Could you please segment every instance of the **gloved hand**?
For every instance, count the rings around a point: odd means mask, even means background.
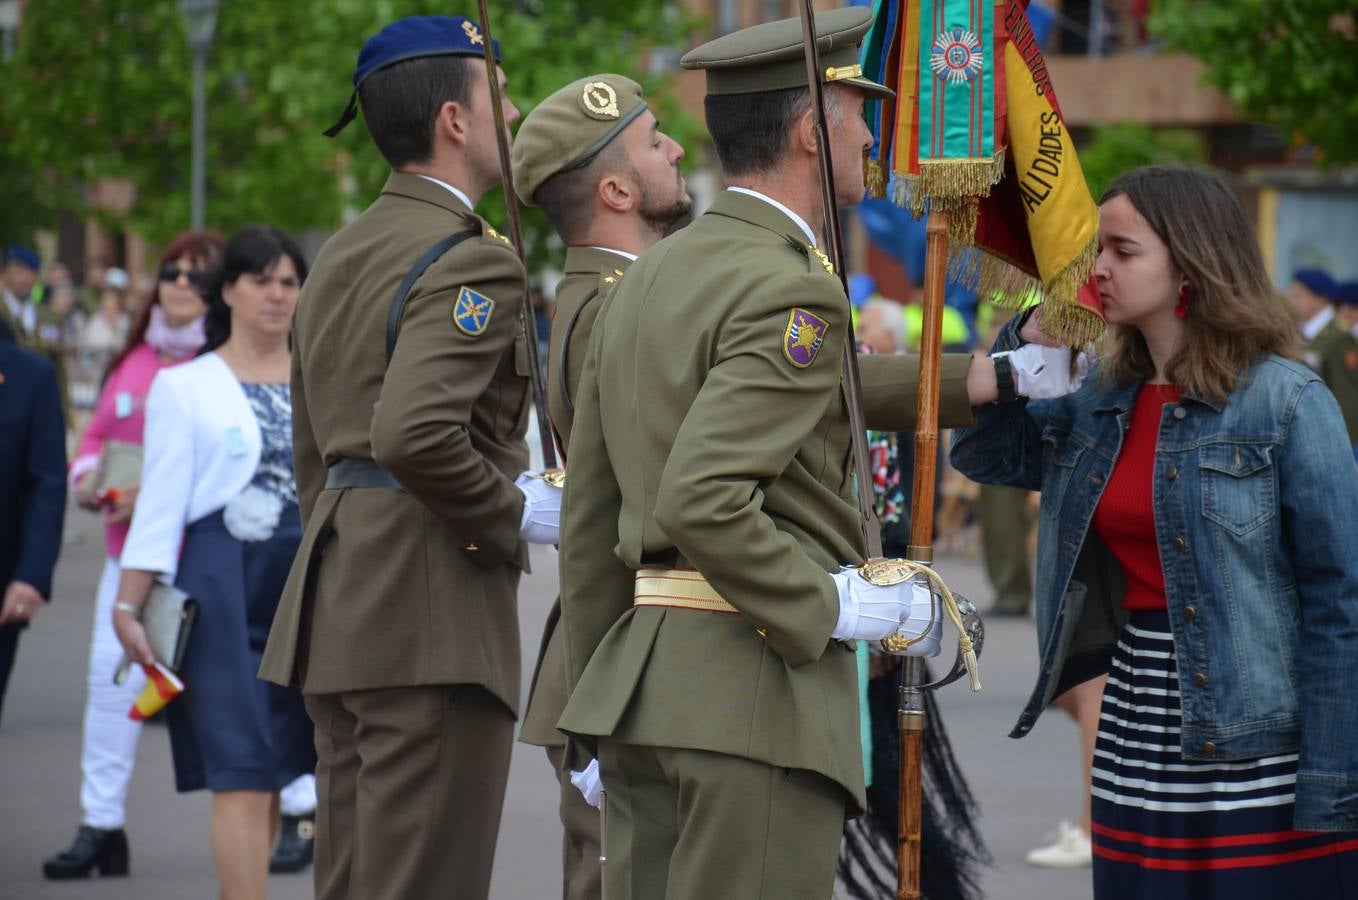
[[[596,809],[600,809],[604,788],[599,773],[599,769],[597,759],[591,761],[583,772],[572,771],[570,777],[571,782],[581,793],[587,804]]]
[[[1013,370],[1015,392],[1032,400],[1051,399],[1064,396],[1078,390],[1090,367],[1089,357],[1082,351],[1077,357],[1073,375],[1071,365],[1071,349],[1067,347],[1051,347],[1034,343],[1028,343],[1013,351],[1004,351],[991,354],[992,358],[1007,357]]]
[[[933,610],[933,599],[927,586],[918,576],[896,585],[880,586],[865,580],[856,568],[847,568],[839,572],[830,573],[838,588],[840,600],[840,616],[831,637],[840,640],[864,640],[876,642],[898,630],[908,637],[927,636],[912,645],[904,655],[921,656],[936,656],[941,650],[942,612]]]
[[[531,543],[552,545],[559,542],[559,528],[562,497],[562,489],[546,482],[539,473],[523,472],[515,481],[515,485],[523,492],[525,499],[520,530],[521,540]]]

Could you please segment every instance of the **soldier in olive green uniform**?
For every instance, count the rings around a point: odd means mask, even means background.
[[[708,70],[708,124],[730,186],[703,217],[646,252],[609,295],[598,314],[576,402],[561,544],[562,615],[567,667],[574,687],[559,726],[572,737],[569,765],[597,770],[607,791],[606,884],[611,898],[828,898],[845,815],[864,806],[854,653],[839,640],[878,638],[896,628],[921,638],[915,653],[938,652],[927,597],[911,585],[867,589],[865,580],[840,567],[863,562],[854,492],[849,418],[840,378],[850,307],[808,223],[821,221],[815,152],[798,20],[786,20],[732,34],[690,52],[683,65]],[[868,11],[848,8],[817,16],[840,203],[862,197],[861,153],[869,139],[860,111],[866,93],[890,94],[858,73],[855,47],[868,25]],[[861,359],[868,424],[887,431],[912,428],[918,359],[871,355]],[[946,358],[942,374],[942,426],[970,421],[968,386],[972,359]]]
[[[513,163],[516,190],[525,204],[541,206],[567,246],[564,277],[558,286],[549,353],[548,402],[551,420],[563,448],[569,448],[575,400],[593,324],[603,299],[637,256],[662,238],[669,227],[690,212],[692,203],[678,165],[684,150],[661,131],[636,82],[616,74],[597,74],[578,80],[552,94],[525,117],[514,142]],[[566,702],[566,671],[556,603],[549,615],[519,739],[544,747],[561,784],[560,811],[563,828],[563,896],[569,900],[591,900],[600,896],[599,816],[570,781],[565,762],[565,736],[555,727]]]
[[[1358,339],[1347,327],[1343,313],[1344,305],[1358,305],[1358,296],[1352,296],[1357,285],[1341,285],[1321,269],[1302,269],[1295,272],[1289,290],[1290,298],[1301,319],[1300,328],[1305,344],[1305,360],[1320,376],[1339,403],[1348,431],[1351,444],[1358,448]]]
[[[550,543],[556,539],[551,489],[542,480],[521,477],[529,459],[524,437],[530,396],[527,347],[518,319],[526,288],[525,270],[511,246],[471,210],[477,198],[498,181],[494,126],[480,31],[464,18],[415,17],[390,24],[364,45],[353,80],[370,134],[394,170],[374,204],[323,246],[299,303],[293,331],[294,462],[304,527],[303,541],[273,624],[259,675],[278,684],[300,683],[316,732],[318,758],[315,875],[318,900],[487,896],[519,697],[520,654],[516,608],[518,577],[528,567],[524,540]]]

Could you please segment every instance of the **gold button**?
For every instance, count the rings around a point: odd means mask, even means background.
[[[1175,537],[1172,542],[1173,547],[1177,550],[1182,551],[1186,550],[1188,547],[1187,541],[1182,537]]]
[[[1203,748],[1204,753],[1209,756],[1215,756],[1217,750],[1215,743],[1210,741],[1204,743]]]
[[[1194,674],[1192,677],[1194,684],[1200,687],[1205,685],[1207,682],[1207,676],[1203,673],[1199,672]]]
[[[1166,473],[1168,479],[1173,480],[1177,478],[1179,471],[1177,467],[1170,466]]]
[[[1197,611],[1195,607],[1191,606],[1187,606],[1184,610],[1185,619],[1191,620],[1195,619],[1197,615]]]
[[[467,545],[462,549],[468,552],[476,552],[480,549],[474,542]]]

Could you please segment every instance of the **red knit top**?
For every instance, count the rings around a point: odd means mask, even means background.
[[[1127,610],[1158,610],[1166,608],[1164,577],[1156,538],[1152,486],[1157,438],[1164,406],[1180,399],[1179,389],[1171,385],[1144,384],[1139,392],[1121,450],[1093,518],[1094,529],[1121,564],[1126,577],[1126,592],[1123,605]]]

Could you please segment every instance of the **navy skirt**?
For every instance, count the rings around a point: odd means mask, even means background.
[[[283,688],[256,677],[279,599],[301,538],[300,517],[295,503],[285,507],[277,530],[267,541],[242,542],[227,532],[221,510],[192,523],[187,527],[176,584],[198,602],[198,616],[188,641],[179,675],[185,683],[185,692],[166,707],[178,791],[279,790],[300,775],[314,771],[316,761],[312,726],[297,688]]]
[[[1292,826],[1297,757],[1296,753],[1236,762],[1184,761],[1180,745],[1181,704],[1174,647],[1167,612],[1134,612],[1118,643],[1105,691],[1093,767],[1092,826],[1094,893],[1097,900],[1247,900],[1254,898],[1358,898],[1358,834],[1299,831]]]

